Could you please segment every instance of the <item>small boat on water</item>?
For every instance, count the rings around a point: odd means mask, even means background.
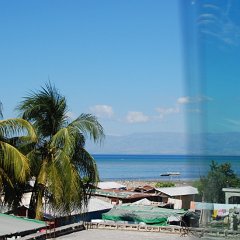
[[[160,174],[160,176],[179,176],[180,174],[180,172],[168,172]]]

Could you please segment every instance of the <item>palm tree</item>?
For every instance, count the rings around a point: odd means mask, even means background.
[[[23,118],[31,122],[36,130],[38,137],[38,142],[33,151],[28,155],[31,160],[31,174],[36,178],[30,204],[30,208],[37,214],[32,216],[41,219],[43,210],[43,198],[47,196],[47,199],[51,207],[56,210],[69,213],[76,208],[81,209],[82,205],[87,203],[91,185],[95,184],[98,180],[98,173],[95,161],[91,155],[84,148],[86,135],[88,135],[96,142],[101,141],[104,136],[103,128],[94,116],[87,114],[82,114],[73,121],[69,120],[66,99],[50,83],[37,92],[33,92],[22,101],[17,109],[21,112]]]
[[[4,194],[4,199],[5,203],[11,204],[18,199],[14,196],[15,190],[15,186],[18,184],[22,184],[26,181],[29,174],[30,167],[29,166],[29,161],[22,150],[34,142],[36,142],[36,135],[34,130],[30,123],[20,118],[16,118],[14,119],[0,120],[0,194]],[[2,109],[0,105],[0,117],[2,117]]]

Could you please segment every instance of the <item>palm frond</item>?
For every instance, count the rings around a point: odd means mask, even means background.
[[[62,176],[62,181],[65,179],[64,183],[62,187],[62,193],[61,198],[58,199],[59,201],[56,205],[61,212],[70,214],[73,210],[80,210],[83,203],[83,199],[87,198],[84,196],[82,179],[80,178],[79,174],[74,165],[70,164],[67,170],[67,171],[64,172],[64,176]]]
[[[94,185],[95,184],[99,181],[99,176],[98,172],[97,165],[93,157],[83,148],[79,148],[76,152],[74,156],[73,155],[73,160],[74,164],[78,170],[80,175],[82,179],[85,179],[86,183],[86,184],[90,183]]]
[[[56,149],[56,152],[61,153],[61,152],[65,152],[65,154],[67,154],[71,157],[72,154],[74,149],[75,149],[75,137],[72,133],[69,128],[62,128],[52,137],[51,141],[50,146],[52,149]]]
[[[61,127],[67,124],[67,120],[68,118],[66,113],[68,111],[65,97],[64,97],[58,92],[56,88],[50,84],[46,84],[46,87],[37,92],[33,92],[22,101],[17,108],[21,113],[23,118],[28,120],[33,123],[38,132],[45,137],[51,136],[55,134]]]
[[[70,213],[74,209],[78,208],[79,209],[81,208],[82,204],[86,203],[88,198],[88,191],[85,191],[85,187],[84,182],[86,178],[91,182],[95,182],[96,176],[96,168],[94,167],[87,169],[87,165],[88,164],[83,164],[86,168],[84,168],[84,173],[82,177],[81,174],[80,169],[74,160],[76,154],[79,156],[78,160],[81,161],[79,154],[80,149],[84,146],[84,139],[83,135],[79,131],[79,129],[71,125],[70,124],[67,128],[63,128],[56,134],[52,138],[50,146],[55,155],[53,163],[55,164],[55,178],[51,173],[51,182],[53,181],[58,182],[59,185],[62,185],[62,195],[60,189],[52,189],[49,186],[48,190],[52,193],[52,200],[51,200],[53,204],[52,208],[65,213]],[[93,171],[93,173],[89,173],[88,171]],[[49,185],[56,186],[53,183]],[[85,158],[84,161],[88,161]],[[59,171],[57,175],[57,170]]]
[[[91,139],[95,140],[93,141],[95,142],[100,141],[100,142],[104,139],[105,135],[104,134],[104,130],[100,123],[98,121],[96,117],[90,114],[81,114],[79,117],[70,124],[71,125],[79,129],[79,131],[83,133],[85,135],[89,135]]]
[[[38,192],[38,193],[36,201],[36,219],[42,220],[43,218],[43,204],[44,192],[41,188]]]
[[[24,182],[25,183],[19,183],[19,181],[15,181],[17,180],[13,178],[11,179],[7,179],[5,178],[3,182],[4,192],[4,204],[9,206],[13,211],[19,206],[21,205],[21,203],[22,197],[28,185]]]
[[[35,177],[38,176],[38,175],[40,171],[42,161],[41,156],[41,152],[36,149],[33,149],[27,153],[26,156],[29,160],[31,173],[30,174]]]
[[[44,186],[46,186],[48,173],[48,163],[47,159],[44,159],[42,162],[39,173],[38,174],[37,179],[36,179],[38,184],[40,184]]]
[[[29,163],[27,158],[17,149],[11,145],[5,142],[0,142],[0,148],[2,152],[3,158],[4,159],[0,159],[0,165],[5,171],[6,172],[11,174],[12,173],[15,179],[21,181],[19,182],[23,182],[26,180],[27,176],[29,173]]]
[[[84,149],[85,139],[88,135],[95,142],[101,142],[104,138],[104,132],[103,128],[95,116],[88,114],[81,114],[76,120],[69,124],[69,119],[67,115],[68,110],[65,97],[60,94],[53,85],[49,84],[37,92],[32,92],[22,101],[18,107],[22,117],[32,123],[38,136],[38,141],[34,148],[25,148],[31,151],[26,155],[30,160],[31,174],[36,177],[36,180],[30,204],[31,208],[36,210],[36,217],[41,217],[42,205],[42,197],[47,194],[48,200],[52,207],[67,213],[76,208],[81,208],[83,204],[86,204],[89,197],[90,184],[95,184],[98,179],[98,173],[96,163],[89,153]],[[12,139],[17,140],[16,145],[21,146],[25,138]],[[8,132],[3,132],[4,137]]]
[[[64,175],[63,177],[62,172],[59,168],[59,165],[57,164],[53,161],[52,163],[48,165],[48,182],[47,186],[48,192],[50,192],[52,196],[52,203],[53,201],[54,205],[58,205],[63,195],[63,190],[62,192],[63,186],[63,184],[67,184],[66,183],[64,180],[63,182]],[[64,179],[65,180],[70,180],[68,179]]]
[[[25,140],[36,142],[37,138],[35,131],[31,124],[27,121],[23,119],[19,118],[14,119],[0,120],[0,136],[4,137],[5,138],[11,138],[20,135],[25,136]]]
[[[5,172],[3,168],[0,167],[0,188],[1,190],[1,186],[5,180],[11,187],[13,187],[12,181],[11,180],[7,173]]]

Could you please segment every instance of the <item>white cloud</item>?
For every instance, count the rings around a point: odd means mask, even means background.
[[[90,107],[90,111],[95,115],[98,117],[106,118],[110,118],[112,117],[114,113],[112,107],[107,105],[96,105],[92,107]]]
[[[171,107],[173,108],[160,108],[162,107],[158,108],[155,110],[161,114],[165,115],[175,113],[179,113],[180,111],[180,109],[176,107],[175,108]]]
[[[177,99],[177,103],[180,104],[186,104],[190,102],[190,98],[186,96],[185,97],[181,97]]]
[[[191,102],[195,103],[200,102],[204,102],[213,100],[213,99],[207,96],[195,96],[197,97],[193,97],[189,100],[191,100]]]
[[[159,116],[157,118],[163,119],[165,116],[172,114],[176,114],[180,112],[180,109],[177,107],[172,107],[166,108],[158,107],[160,108],[156,108],[156,110],[159,114]]]
[[[194,113],[201,113],[202,111],[201,110],[197,108],[192,108],[194,109],[187,109],[187,112]]]
[[[132,123],[136,123],[147,122],[149,121],[149,117],[145,115],[143,114],[145,113],[139,112],[128,112],[128,114],[126,118],[127,122]]]
[[[72,120],[76,118],[76,115],[72,112],[69,111],[66,113],[67,117],[68,117]]]
[[[185,96],[183,97],[179,97],[177,100],[177,104],[183,104],[196,103],[208,101],[210,101],[213,99],[207,96],[197,96],[193,97]]]

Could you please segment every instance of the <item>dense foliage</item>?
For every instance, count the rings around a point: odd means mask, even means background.
[[[203,201],[208,202],[221,203],[225,203],[225,196],[223,190],[222,192],[222,188],[229,187],[240,187],[240,179],[234,172],[231,168],[231,164],[229,163],[225,163],[219,164],[214,161],[210,164],[210,169],[207,175],[202,177],[201,177],[199,181],[195,183],[195,185],[198,189],[200,194],[201,194]]]
[[[156,188],[169,187],[173,187],[176,185],[172,182],[157,182],[155,185]]]
[[[96,164],[94,158],[85,150],[85,139],[89,136],[95,142],[101,141],[104,137],[104,129],[93,114],[82,114],[73,121],[68,117],[69,113],[65,97],[61,95],[55,87],[50,84],[46,84],[44,88],[30,94],[20,103],[17,109],[20,113],[20,118],[0,121],[0,191],[5,197],[5,203],[17,207],[23,194],[30,186],[27,184],[28,180],[34,180],[34,185],[32,189],[30,188],[32,192],[29,212],[32,218],[42,219],[44,210],[43,202],[48,203],[48,208],[59,213],[69,213],[74,209],[80,211],[83,205],[87,204],[91,186],[95,184],[98,180],[98,173]],[[0,118],[2,115],[2,109],[0,103]]]
[[[0,194],[5,203],[13,207],[18,205],[21,198],[21,194],[17,194],[17,188],[24,185],[30,175],[30,170],[29,161],[24,151],[26,147],[35,143],[36,141],[36,135],[34,130],[31,124],[27,121],[20,118],[16,118],[14,119],[0,120]],[[2,117],[2,108],[0,103],[0,117]]]

